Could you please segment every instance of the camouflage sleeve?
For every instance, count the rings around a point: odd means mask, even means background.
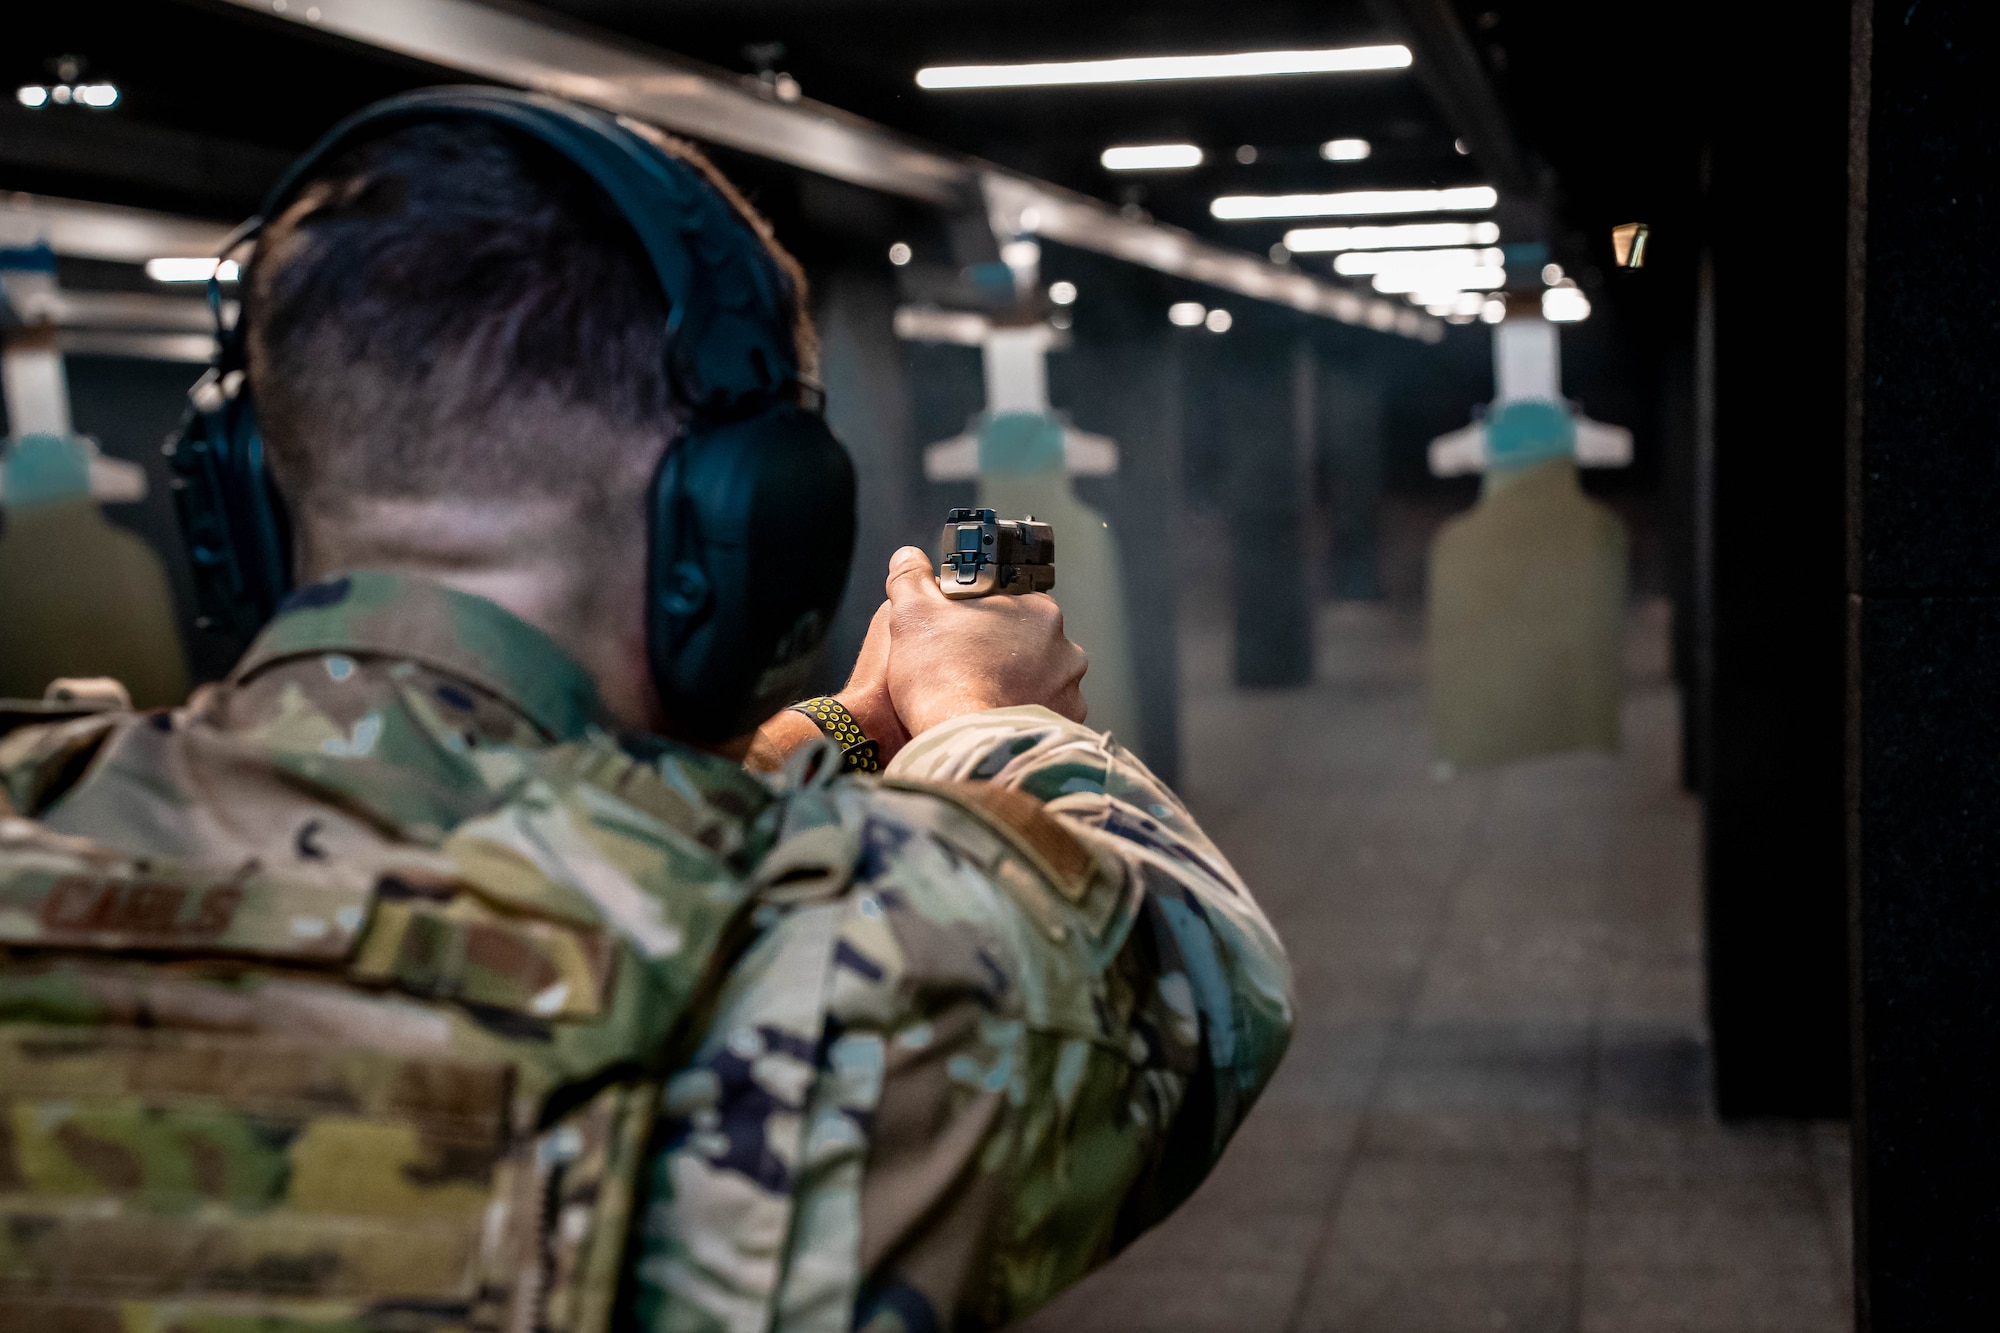
[[[667,1086],[634,1272],[638,1323],[650,1333],[891,1333],[923,1328],[994,1329],[1021,1318],[1090,1271],[1182,1200],[1205,1175],[1278,1060],[1290,1028],[1290,980],[1282,951],[1254,901],[1175,798],[1124,750],[1041,709],[981,714],[926,735],[879,781],[786,775],[776,845],[757,865],[756,939],[725,976],[694,1054]]]
[[[1282,945],[1240,878],[1167,786],[1114,740],[1041,707],[1025,706],[965,715],[925,733],[905,748],[888,767],[889,778],[990,784],[1028,794],[1088,846],[1122,865],[1129,881],[1143,890],[1136,910],[1184,965],[1212,1087],[1206,1153],[1194,1180],[1212,1163],[1275,1068],[1289,1040],[1293,1009],[1290,971]],[[1170,1186],[1159,1208],[1171,1208],[1184,1189]],[[1175,1139],[1185,1144],[1189,1125]]]
[[[59,723],[28,727],[0,736],[0,815],[38,816],[44,805],[78,778],[110,734],[130,715],[105,713]]]

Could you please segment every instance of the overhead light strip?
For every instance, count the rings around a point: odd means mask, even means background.
[[[573,98],[695,138],[954,211],[1002,196],[1014,201],[1015,214],[1035,204],[1051,218],[1047,227],[1012,226],[1001,235],[1040,234],[1105,255],[1332,319],[1427,341],[1443,338],[1443,325],[1423,315],[1195,237],[1170,226],[1126,217],[1106,203],[917,142],[874,123],[803,97],[794,102],[765,99],[730,76],[632,44],[475,0],[322,0],[277,11],[272,0],[226,0],[230,5],[488,80]]]
[[[1363,276],[1388,273],[1422,273],[1447,271],[1478,266],[1504,266],[1504,252],[1497,248],[1455,248],[1436,250],[1353,251],[1340,254],[1334,261],[1334,271],[1345,276]]]
[[[919,87],[929,90],[949,90],[1094,85],[1186,80],[1244,78],[1391,70],[1409,68],[1412,58],[1409,48],[1399,44],[1307,50],[1284,50],[1205,55],[1139,57],[1111,59],[996,65],[937,66],[920,69],[915,78]]]
[[[1355,216],[1488,210],[1497,205],[1497,193],[1490,185],[1439,189],[1403,190],[1372,190],[1274,196],[1221,196],[1212,201],[1211,214],[1219,220],[1251,220],[1327,216]]]
[[[1166,143],[1162,144],[1113,146],[1103,150],[1100,161],[1105,169],[1113,171],[1131,171],[1185,169],[1200,166],[1204,159],[1203,149],[1191,143]]]
[[[1490,245],[1500,240],[1500,227],[1492,221],[1479,221],[1308,228],[1298,228],[1286,232],[1282,243],[1294,254],[1402,248]]]

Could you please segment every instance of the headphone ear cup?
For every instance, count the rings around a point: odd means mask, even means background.
[[[176,511],[195,586],[201,627],[228,635],[244,647],[275,611],[291,584],[291,533],[287,516],[267,469],[253,402],[247,391],[229,394],[213,371],[194,387],[181,425],[166,447]]]
[[[649,555],[648,642],[652,673],[674,733],[710,743],[747,733],[802,692],[837,611],[852,555],[855,526],[855,477],[848,454],[817,415],[786,401],[739,420],[689,431],[669,452],[655,481]]]

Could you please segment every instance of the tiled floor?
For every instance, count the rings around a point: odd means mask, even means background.
[[[1696,807],[1675,784],[1676,701],[1665,674],[1665,611],[1655,606],[1634,613],[1624,753],[1562,757],[1438,781],[1426,758],[1420,644],[1415,621],[1384,609],[1344,606],[1323,610],[1315,687],[1245,694],[1229,688],[1225,640],[1191,638],[1186,663],[1186,795],[1277,921],[1296,966],[1301,1011],[1289,1059],[1209,1182],[1174,1219],[1025,1325],[1036,1333],[1141,1330],[1403,1333],[1510,1329],[1546,1333],[1818,1333],[1850,1327],[1845,1126],[1718,1123],[1708,1108],[1700,974]]]

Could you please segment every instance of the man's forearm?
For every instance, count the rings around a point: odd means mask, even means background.
[[[754,734],[743,759],[745,766],[760,772],[776,772],[782,769],[795,753],[824,736],[816,723],[804,714],[787,707],[766,721]],[[876,741],[884,765],[907,743],[908,737],[885,692],[847,690],[832,696],[851,713],[869,739]]]
[[[1156,915],[1199,980],[1192,997],[1212,1040],[1209,1057],[1217,1091],[1218,1148],[1273,1070],[1289,1038],[1292,1010],[1290,967],[1276,935],[1241,879],[1172,792],[1133,756],[1108,738],[1043,708],[1018,706],[954,718],[914,739],[889,768],[889,776],[928,781],[992,782],[1031,795],[1081,839],[1122,863],[1144,891],[1143,910]]]

